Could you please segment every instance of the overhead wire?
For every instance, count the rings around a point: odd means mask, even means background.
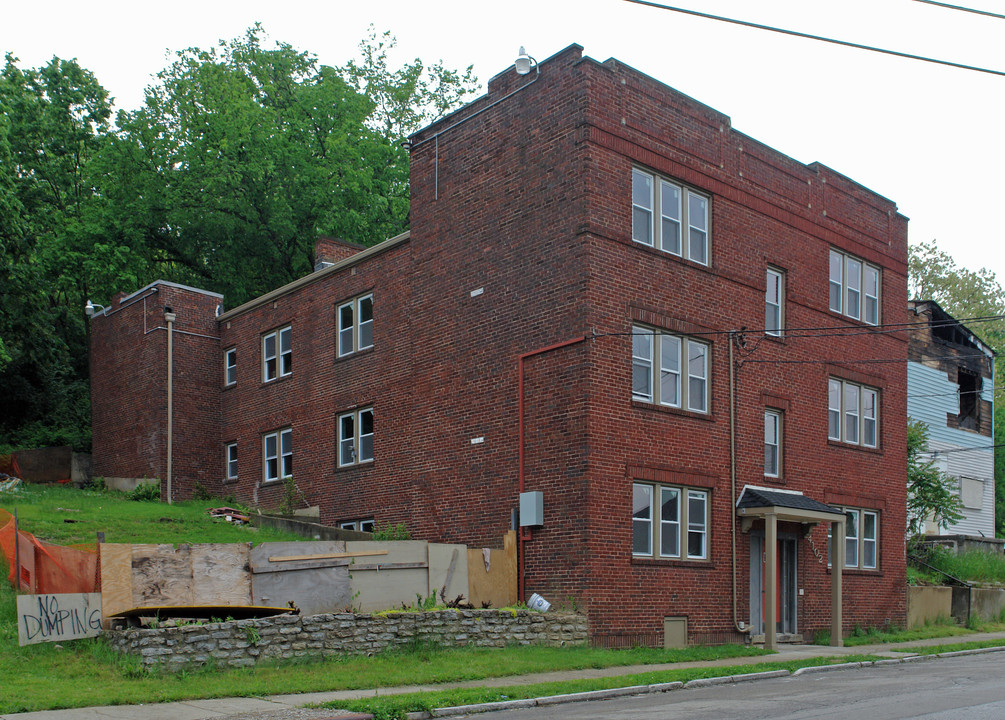
[[[914,1],[935,6],[991,17],[999,19],[1005,19],[1005,15],[989,11],[941,2],[934,0],[914,0]]]
[[[909,53],[882,48],[874,46],[815,35],[781,28],[774,26],[731,18],[663,4],[646,0],[625,0],[626,2],[654,8],[767,31],[807,39],[919,61],[1005,77],[1005,71],[991,69]]]

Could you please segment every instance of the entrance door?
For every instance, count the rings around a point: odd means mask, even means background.
[[[776,631],[780,633],[795,634],[797,630],[797,540],[793,537],[780,537],[777,542],[778,571],[776,575]],[[764,551],[765,536],[752,533],[750,538],[751,544],[751,570],[750,598],[751,622],[754,634],[764,634],[764,585],[766,553]]]

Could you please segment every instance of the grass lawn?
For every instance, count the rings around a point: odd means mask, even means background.
[[[804,667],[878,659],[868,654],[827,658],[810,658],[785,662],[768,662],[720,667],[691,668],[674,670],[664,670],[612,677],[489,688],[457,688],[437,691],[365,698],[357,700],[322,703],[319,707],[338,708],[373,714],[375,720],[404,720],[407,713],[468,704],[503,701],[632,686],[672,682],[776,670],[793,670]]]
[[[78,490],[66,485],[22,485],[14,492],[0,493],[0,508],[12,513],[17,509],[19,528],[49,542],[64,545],[95,543],[98,532],[104,532],[107,543],[217,543],[304,540],[303,537],[248,525],[238,526],[223,520],[214,520],[206,514],[207,509],[229,504],[217,499],[210,500],[177,502],[171,505],[155,501],[131,501],[122,493],[104,491]]]

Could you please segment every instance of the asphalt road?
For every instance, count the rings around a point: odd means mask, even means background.
[[[573,720],[648,720],[653,719],[722,720],[735,718],[745,720],[846,720],[851,717],[866,720],[905,720],[912,717],[930,720],[1000,720],[1005,717],[1005,653],[990,653],[919,662],[809,674],[792,677],[674,691],[667,693],[476,715],[480,720]]]

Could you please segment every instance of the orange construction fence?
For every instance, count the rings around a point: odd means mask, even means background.
[[[20,591],[35,594],[82,593],[100,592],[100,573],[97,543],[70,547],[53,544],[38,540],[35,536],[16,527],[15,518],[10,512],[0,509],[0,547],[9,565],[8,580]]]

